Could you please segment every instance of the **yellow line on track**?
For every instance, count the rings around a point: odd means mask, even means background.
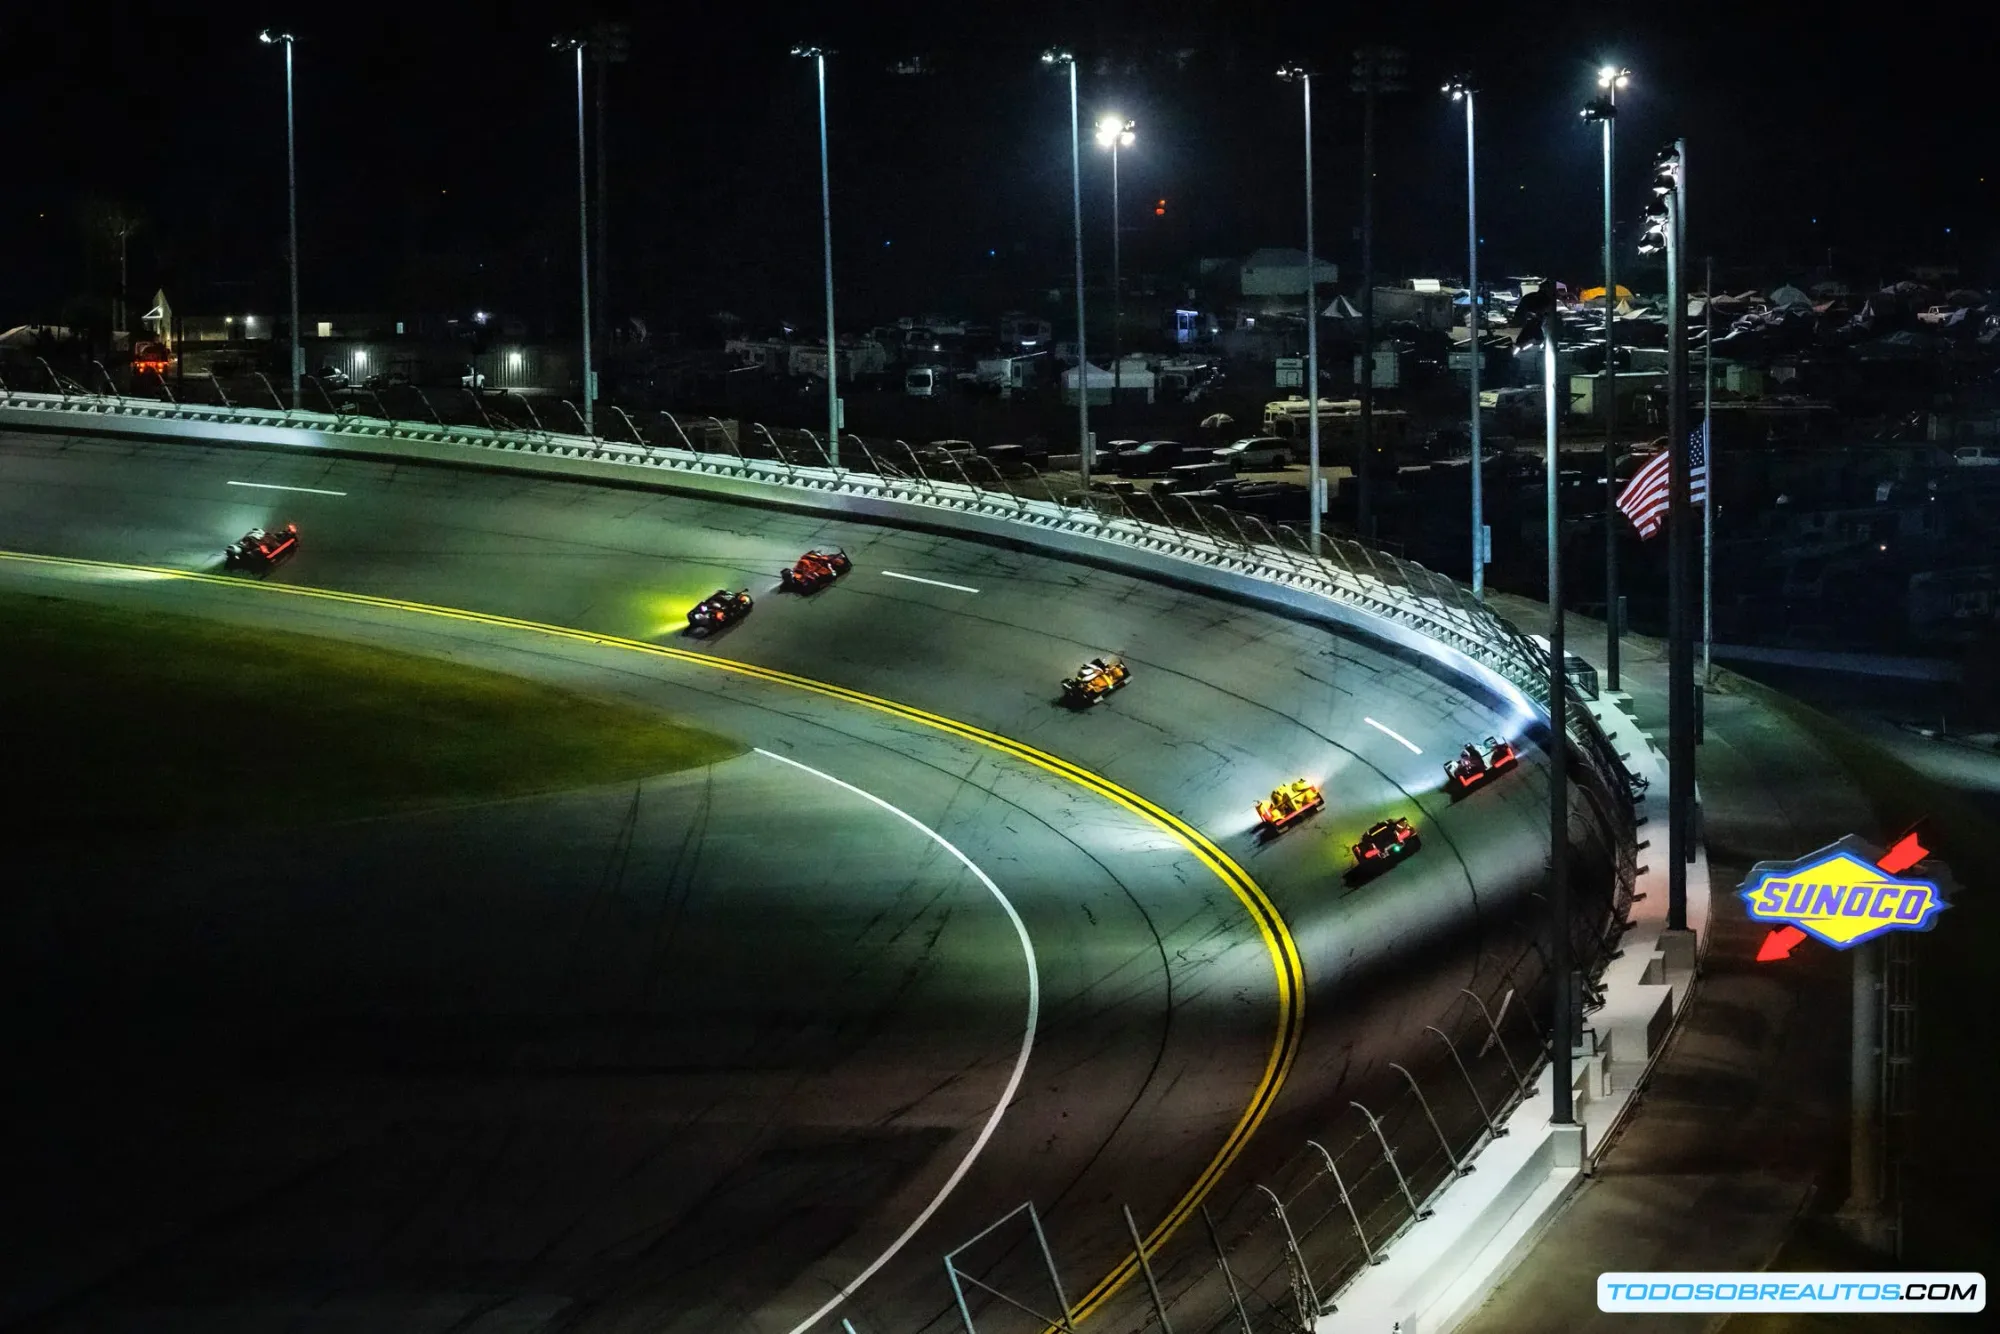
[[[1023,761],[1122,806],[1175,839],[1230,889],[1254,920],[1273,964],[1279,1011],[1277,1031],[1253,1096],[1224,1142],[1188,1190],[1143,1240],[1149,1257],[1183,1225],[1242,1152],[1272,1106],[1294,1062],[1303,1033],[1305,989],[1301,956],[1280,912],[1253,878],[1218,846],[1185,821],[1110,780],[1026,743],[912,706],[788,672],[660,644],[496,614],[380,596],[258,581],[194,571],[0,550],[0,560],[29,565],[142,574],[248,591],[252,590],[522,631],[592,645],[623,649],[797,689],[860,706],[960,738]],[[1137,1255],[1128,1255],[1074,1305],[1072,1319],[1079,1322],[1097,1310],[1138,1273]]]

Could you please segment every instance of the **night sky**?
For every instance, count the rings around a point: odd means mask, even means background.
[[[1180,272],[1196,259],[1301,242],[1299,92],[1271,76],[1283,59],[1315,68],[1321,248],[1358,277],[1360,103],[1345,89],[1354,46],[1372,39],[1407,49],[1409,91],[1381,103],[1378,157],[1380,273],[1463,272],[1463,119],[1437,87],[1459,68],[1479,83],[1483,272],[1588,279],[1597,267],[1599,139],[1576,120],[1605,58],[1635,70],[1620,118],[1619,224],[1629,250],[1654,149],[1678,132],[1689,137],[1691,249],[1766,287],[1827,261],[1854,283],[1897,277],[1911,263],[1958,263],[1970,282],[1993,277],[1999,176],[1979,50],[1992,51],[1993,23],[1974,6],[1914,2],[1862,12],[1780,5],[1379,5],[1184,2],[1144,6],[934,4],[28,5],[0,8],[0,75],[7,90],[10,170],[0,193],[0,324],[52,318],[110,290],[116,249],[89,240],[82,217],[116,203],[144,220],[129,251],[135,301],[163,284],[183,313],[278,308],[284,276],[283,54],[256,41],[267,23],[296,32],[304,305],[324,311],[496,309],[567,321],[574,305],[576,215],[574,66],[547,43],[598,18],[630,20],[631,61],[610,69],[610,272],[617,312],[688,323],[718,309],[812,324],[819,294],[817,135],[812,64],[787,56],[794,41],[829,44],[836,260],[844,323],[954,308],[995,290],[1033,306],[1069,269],[1069,159],[1065,81],[1036,60],[1052,42],[1079,52],[1084,121],[1113,106],[1138,121],[1138,143],[1123,154],[1127,274]],[[1106,155],[1085,144],[1086,235],[1093,270],[1109,265]],[[929,73],[891,73],[916,56]]]

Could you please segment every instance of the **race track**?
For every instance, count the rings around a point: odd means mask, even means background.
[[[1182,590],[948,537],[678,497],[479,473],[259,452],[13,435],[0,438],[0,548],[198,573],[251,524],[297,521],[303,547],[269,584],[363,595],[364,601],[25,561],[0,562],[15,585],[416,648],[658,705],[767,751],[657,782],[244,842],[69,849],[33,867],[6,957],[40,1069],[68,1071],[19,1112],[50,1152],[19,1196],[1,1313],[51,1328],[185,1328],[616,1329],[945,1329],[955,1319],[938,1257],[1025,1198],[1042,1212],[1074,1302],[1109,1329],[1138,1323],[1140,1285],[1104,1283],[1131,1249],[1118,1208],[1185,1226],[1202,1200],[1229,1226],[1250,1183],[1296,1176],[1301,1145],[1385,1083],[1387,1061],[1433,1070],[1422,1026],[1465,1027],[1458,991],[1540,980],[1524,931],[1546,854],[1545,777],[1532,750],[1520,773],[1456,805],[1440,793],[1441,765],[1464,741],[1525,724],[1504,700],[1360,638]],[[1417,858],[1364,887],[1343,884],[1347,844],[1374,818],[1411,814],[1426,839]],[[1275,783],[1304,773],[1326,784],[1330,809],[1273,843],[1254,840],[1250,805]],[[1056,681],[1093,653],[1132,662],[1133,684],[1088,714],[1054,707]],[[775,594],[776,570],[813,545],[846,547],[856,572],[811,599]],[[717,586],[750,587],[760,603],[747,622],[704,642],[678,634],[685,607]],[[1278,932],[1204,850],[1206,839],[1276,906]],[[591,632],[582,638],[413,610],[411,602]],[[987,1261],[1002,1287],[1026,1271],[1018,1238]]]

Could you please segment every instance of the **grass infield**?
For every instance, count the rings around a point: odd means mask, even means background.
[[[201,619],[35,595],[0,593],[0,644],[4,644],[10,767],[16,777],[13,815],[21,841],[96,840],[209,826],[272,828],[359,818],[622,781],[714,763],[744,752],[742,744],[651,711],[484,669],[325,638],[260,631]]]

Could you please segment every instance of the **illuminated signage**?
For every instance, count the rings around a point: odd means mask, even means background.
[[[1927,855],[1912,835],[1884,855],[1852,836],[1795,861],[1758,863],[1738,891],[1753,921],[1795,929],[1843,951],[1892,931],[1929,931],[1941,911],[1949,906],[1936,883],[1899,874]]]

